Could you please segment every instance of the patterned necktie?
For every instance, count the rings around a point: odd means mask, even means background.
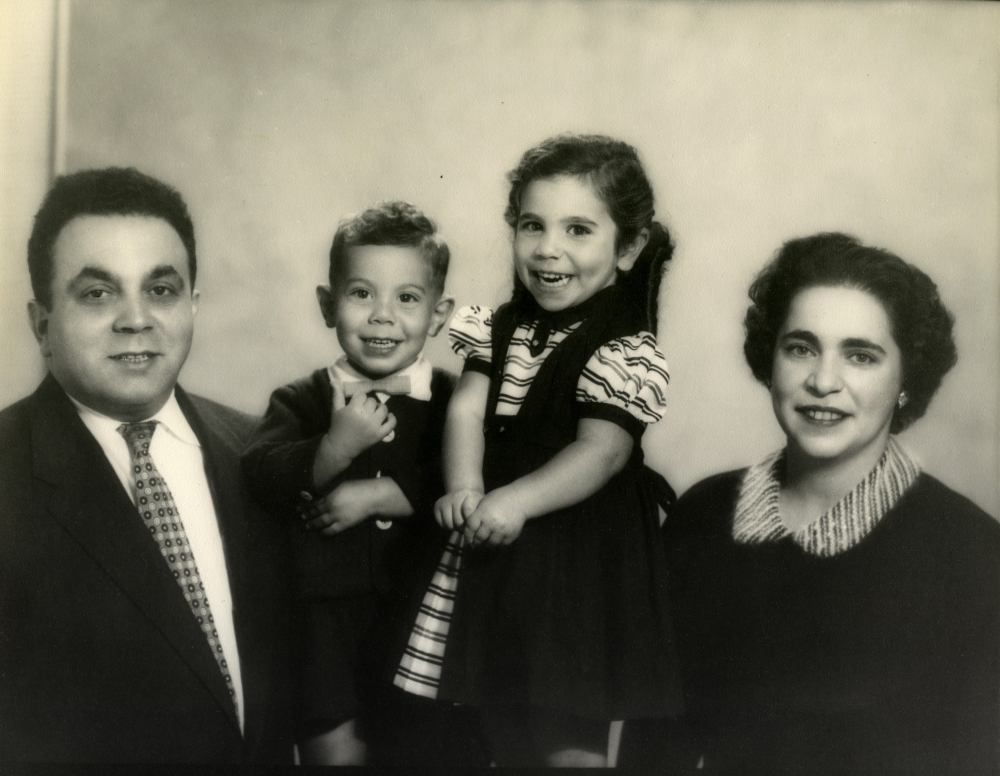
[[[239,711],[236,692],[205,592],[185,530],[171,492],[150,457],[149,449],[156,426],[157,422],[131,423],[120,425],[117,430],[126,440],[130,450],[137,509],[190,606],[191,610],[207,640],[225,681],[238,716]]]
[[[344,397],[349,398],[357,393],[381,392],[392,395],[409,394],[411,390],[410,378],[406,376],[395,375],[375,380],[367,380],[343,382]]]

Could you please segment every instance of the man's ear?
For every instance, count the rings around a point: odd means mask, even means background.
[[[334,292],[329,285],[319,285],[316,289],[317,297],[322,314],[327,327],[332,329],[336,327],[336,316],[337,306]]]
[[[632,269],[637,259],[648,242],[650,235],[649,229],[645,228],[640,231],[633,242],[619,253],[616,264],[617,268],[626,272]]]
[[[432,315],[431,324],[428,330],[428,335],[432,337],[436,336],[447,321],[451,315],[454,308],[455,302],[453,297],[443,293],[435,305]]]
[[[48,342],[48,327],[50,311],[42,304],[36,300],[32,299],[28,304],[27,309],[29,316],[29,321],[34,335],[40,347],[41,353],[43,357],[49,357],[51,353]]]

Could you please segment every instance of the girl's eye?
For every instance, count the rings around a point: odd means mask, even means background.
[[[535,221],[523,221],[519,226],[519,231],[534,232],[541,231],[542,228],[541,224]]]
[[[850,354],[848,357],[852,362],[863,365],[877,364],[878,360],[872,353],[861,351]]]
[[[575,224],[570,226],[568,231],[574,236],[583,236],[588,235],[592,233],[591,229],[583,225],[579,224]]]

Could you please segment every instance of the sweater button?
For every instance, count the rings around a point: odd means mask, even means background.
[[[303,490],[304,491],[300,491],[300,498],[306,501],[310,501],[313,499],[312,494],[307,491]]]
[[[382,530],[389,530],[392,526],[393,523],[392,520],[383,520],[377,519],[375,522],[377,527]]]

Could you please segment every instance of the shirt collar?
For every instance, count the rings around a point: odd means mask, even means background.
[[[781,520],[779,503],[780,477],[784,468],[785,450],[777,451],[746,471],[742,481],[733,520],[732,534],[735,541],[744,545],[778,541],[788,536],[805,551],[814,555],[827,557],[846,551],[865,538],[919,476],[920,468],[894,438],[890,437],[885,451],[876,466],[855,488],[823,515],[797,532],[791,534]]]
[[[393,374],[392,376],[405,376],[410,378],[410,397],[418,400],[427,401],[431,400],[431,384],[433,373],[433,368],[430,362],[421,353],[413,363]],[[342,383],[369,379],[356,370],[349,362],[346,356],[342,356],[328,369],[331,381]]]
[[[155,421],[172,436],[187,444],[200,447],[200,443],[198,439],[183,413],[177,401],[175,392],[172,391],[166,403],[153,415],[144,421]],[[88,426],[95,427],[115,433],[122,422],[98,412],[69,396],[81,417]]]

